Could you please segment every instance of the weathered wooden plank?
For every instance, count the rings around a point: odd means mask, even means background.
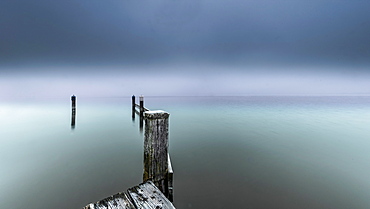
[[[84,207],[83,209],[176,209],[173,205],[165,196],[154,184],[153,182],[149,181],[144,183],[143,183],[133,187],[127,190],[127,192],[122,192],[111,196],[97,202],[96,203],[92,203]]]
[[[135,104],[135,107],[139,109],[140,111],[140,105],[139,104]],[[144,107],[142,108],[146,111],[150,111],[148,108]]]
[[[134,205],[133,204],[130,199],[126,193],[120,193],[113,195],[97,202],[98,203],[92,203],[84,207],[83,209],[135,209]]]
[[[157,187],[150,181],[147,182],[132,188],[128,189],[128,194],[132,197],[132,201],[136,208],[141,209],[176,209],[173,205]]]

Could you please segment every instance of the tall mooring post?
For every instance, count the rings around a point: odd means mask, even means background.
[[[72,111],[75,111],[76,109],[76,96],[74,95],[71,96],[72,106]]]
[[[168,139],[169,133],[169,116],[170,114],[164,111],[158,110],[156,111],[148,111],[144,112],[145,125],[144,144],[144,166],[143,181],[151,180],[162,192],[168,199],[172,200],[172,178],[171,180],[173,174],[169,174],[169,158],[168,151],[169,143]],[[170,169],[172,173],[172,168],[170,168]]]
[[[139,124],[140,132],[144,131],[143,130],[144,121],[143,123],[144,118],[143,115],[145,110],[144,109],[144,98],[142,94],[139,98],[140,105],[139,103],[140,109],[139,115],[140,119]]]
[[[135,96],[134,94],[132,97],[132,118],[135,119],[135,106],[136,104],[135,101],[136,103],[135,99],[136,101]]]
[[[75,127],[76,111],[76,96],[74,95],[72,96],[71,97],[72,105],[72,109],[71,124],[71,128],[74,129]]]
[[[143,117],[144,109],[144,98],[142,94],[139,98],[140,104],[139,103],[140,107],[140,117]]]

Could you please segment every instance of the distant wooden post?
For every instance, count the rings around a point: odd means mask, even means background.
[[[144,109],[144,98],[142,94],[139,98],[140,100],[140,117],[143,117]]]
[[[75,111],[76,109],[76,97],[74,94],[72,97],[71,95],[72,107],[72,111]]]
[[[72,110],[71,125],[71,129],[74,129],[75,127],[76,111],[76,97],[74,94],[72,97],[71,95],[72,106]]]
[[[132,98],[132,117],[134,120],[135,116],[135,103],[136,105],[135,100],[135,95],[133,95]]]
[[[143,121],[144,119],[143,114],[145,110],[144,109],[144,98],[142,94],[139,98],[139,101],[140,105],[139,103],[140,108],[140,112],[139,113],[140,119],[139,123],[140,131],[141,132],[143,131],[143,127],[144,123]]]
[[[169,173],[168,150],[169,144],[168,140],[169,132],[169,116],[170,114],[164,111],[158,110],[156,111],[146,111],[144,114],[145,123],[144,146],[144,166],[143,181],[151,180],[162,192],[168,199],[169,196],[169,178],[168,180]]]

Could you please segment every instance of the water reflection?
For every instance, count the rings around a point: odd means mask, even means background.
[[[139,127],[140,133],[143,133],[143,127],[144,121],[143,123],[144,119],[143,121],[143,116],[140,115],[140,120]]]
[[[137,110],[133,109],[132,116],[132,122],[135,123],[135,114],[138,114],[139,116],[139,129],[140,133],[143,133],[144,121],[144,117],[140,115],[140,114]]]
[[[71,129],[74,130],[75,128],[75,124],[76,114],[76,110],[74,109],[72,109],[71,125]]]

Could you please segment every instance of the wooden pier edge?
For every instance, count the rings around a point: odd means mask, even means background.
[[[175,209],[174,205],[169,201],[159,189],[155,186],[153,182],[148,181],[128,189],[126,192],[121,192],[106,198],[95,203],[90,203],[82,209],[159,209],[157,208],[166,209]]]
[[[133,94],[132,99],[132,109],[133,119],[135,113],[140,115],[141,129],[144,118],[146,124],[144,138],[144,164],[143,183],[128,189],[126,192],[121,192],[94,203],[87,204],[83,209],[166,209],[175,209],[173,203],[173,171],[170,158],[168,151],[169,145],[169,124],[168,120],[170,114],[161,110],[151,111],[143,106],[144,100],[143,96],[140,96],[140,105],[135,104],[135,97]]]

